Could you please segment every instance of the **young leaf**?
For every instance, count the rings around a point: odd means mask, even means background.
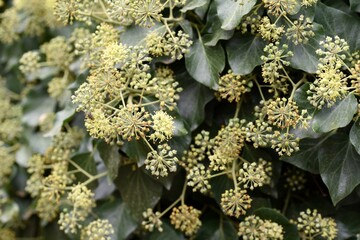
[[[185,62],[186,68],[191,76],[196,80],[204,85],[217,90],[218,85],[217,84],[219,73],[224,70],[225,64],[225,54],[223,49],[220,43],[213,47],[209,47],[205,45],[201,37],[199,39],[194,41],[193,45],[189,48],[189,53],[185,55]]]
[[[243,16],[250,12],[252,8],[256,3],[256,0],[241,0],[237,1],[231,0],[215,0],[215,2],[217,6],[217,12],[220,19],[222,23],[221,28],[225,30],[231,30],[238,26]]]
[[[338,100],[330,109],[325,107],[315,114],[313,121],[312,127],[315,132],[328,132],[335,129],[347,126],[351,121],[353,117],[357,110],[357,100],[353,94],[349,94],[346,98],[342,100]]]
[[[356,186],[360,184],[360,180],[357,176],[360,171],[360,157],[355,148],[351,143],[347,135],[339,133],[330,137],[324,144],[324,146],[319,153],[319,169],[322,178],[329,190],[332,201],[334,205],[347,196],[353,191]]]

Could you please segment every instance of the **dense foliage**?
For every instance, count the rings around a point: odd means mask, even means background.
[[[355,0],[128,0],[0,0],[0,239],[85,239],[89,240],[118,239],[308,239],[359,239],[360,233],[360,2]]]

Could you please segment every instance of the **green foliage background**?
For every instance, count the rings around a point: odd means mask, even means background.
[[[284,239],[301,239],[297,229],[289,220],[297,218],[298,214],[308,208],[317,209],[323,216],[335,218],[338,228],[338,239],[358,239],[360,232],[360,150],[359,95],[351,93],[328,108],[316,109],[309,103],[307,91],[316,74],[319,58],[315,51],[320,48],[319,42],[327,36],[338,36],[348,42],[352,53],[360,50],[360,3],[355,0],[345,1],[325,0],[307,8],[298,6],[289,17],[296,20],[301,13],[313,20],[315,35],[305,44],[296,45],[284,37],[280,39],[280,45],[287,44],[294,54],[290,59],[289,71],[296,80],[304,73],[310,79],[296,89],[294,99],[300,109],[306,109],[312,118],[308,129],[293,129],[293,133],[300,139],[298,151],[289,156],[280,156],[270,147],[254,148],[251,143],[245,143],[241,156],[252,161],[262,158],[272,162],[273,170],[271,184],[251,193],[252,205],[247,214],[254,214],[282,225],[285,232]],[[262,1],[251,0],[243,1],[225,0],[188,0],[185,5],[176,9],[174,13],[186,16],[178,24],[190,37],[193,42],[183,59],[174,61],[169,58],[156,58],[153,63],[164,63],[174,70],[175,78],[183,89],[173,115],[176,120],[174,137],[168,143],[177,150],[179,160],[184,150],[189,149],[195,135],[205,128],[212,136],[233,117],[237,104],[216,100],[214,93],[219,89],[219,78],[231,68],[235,74],[245,75],[252,74],[261,80],[262,57],[267,42],[258,35],[247,33],[242,34],[238,27],[253,8]],[[71,96],[86,79],[89,73],[81,71],[79,61],[73,61],[74,79],[67,87],[62,99],[56,100],[50,97],[46,89],[54,73],[53,67],[45,67],[32,79],[22,74],[19,69],[19,60],[26,51],[37,49],[42,44],[59,35],[69,37],[74,28],[83,24],[76,22],[75,24],[56,28],[46,28],[42,36],[27,36],[20,27],[17,31],[20,37],[16,42],[0,45],[0,74],[6,81],[6,87],[20,97],[13,102],[20,105],[23,111],[21,122],[23,129],[18,140],[19,147],[16,152],[16,160],[7,184],[0,190],[12,200],[1,208],[0,227],[11,227],[20,238],[67,239],[77,239],[78,236],[66,235],[59,230],[56,221],[48,223],[40,220],[34,210],[34,201],[25,190],[28,175],[26,171],[28,159],[35,153],[44,153],[51,141],[66,125],[84,127],[84,113],[75,111],[76,107],[71,101]],[[109,177],[100,179],[89,186],[96,194],[97,205],[93,215],[110,220],[115,232],[113,239],[185,239],[184,235],[170,224],[167,213],[163,218],[163,232],[146,232],[141,228],[142,214],[147,208],[165,209],[180,195],[187,174],[183,167],[163,178],[157,178],[145,169],[144,162],[149,151],[143,141],[130,141],[120,147],[86,136],[78,149],[72,153],[71,159],[93,176],[107,169]],[[201,217],[202,225],[192,239],[238,239],[237,226],[244,218],[227,217],[220,208],[221,195],[224,191],[234,187],[231,179],[225,175],[211,179],[211,193],[204,195],[187,188],[186,203],[202,211]],[[130,45],[141,44],[148,33],[164,27],[161,23],[149,28],[132,25],[123,27],[120,42]],[[239,115],[239,119],[254,120],[253,109],[262,100],[258,89],[253,86],[251,92],[245,93]],[[305,173],[306,182],[303,190],[292,192],[287,189],[285,172],[296,167]],[[45,134],[39,131],[39,120],[42,115],[52,111],[56,116],[51,130]],[[2,12],[13,4],[9,1],[1,7]],[[86,177],[78,175],[77,180],[86,182]],[[89,28],[93,31],[98,23],[94,22]]]

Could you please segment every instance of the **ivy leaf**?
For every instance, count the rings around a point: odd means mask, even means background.
[[[310,38],[306,44],[300,44],[296,45],[291,42],[286,42],[289,46],[289,50],[293,52],[293,57],[290,58],[290,66],[296,69],[299,69],[309,73],[315,73],[317,69],[318,62],[318,56],[316,53],[317,49],[321,48],[319,42],[324,38],[323,31],[322,27],[315,23],[314,24],[314,30],[315,36]]]
[[[319,161],[318,157],[320,149],[324,146],[325,147],[324,143],[331,135],[332,134],[328,134],[319,139],[315,139],[307,138],[301,139],[299,145],[300,150],[297,152],[288,157],[289,156],[282,157],[281,160],[289,163],[297,167],[310,172],[314,174],[319,174]]]
[[[149,151],[148,146],[142,141],[144,140],[133,140],[131,141],[125,141],[121,149],[124,153],[126,153],[129,158],[136,161],[137,162],[139,167],[143,165],[146,158],[147,158],[147,154]]]
[[[295,225],[290,223],[288,219],[278,211],[274,209],[268,208],[260,208],[256,210],[255,209],[254,214],[262,219],[266,220],[270,220],[273,222],[277,223],[282,226],[283,226],[285,232],[284,236],[284,240],[295,240],[300,239],[299,234]]]
[[[196,80],[204,85],[217,90],[218,85],[217,84],[219,73],[224,69],[225,65],[225,54],[223,49],[220,43],[213,47],[205,46],[201,37],[199,39],[194,41],[193,45],[190,47],[189,52],[185,56],[185,62],[186,68],[191,76]]]
[[[118,198],[114,200],[107,202],[95,210],[99,218],[108,219],[112,226],[113,226],[114,232],[113,240],[125,240],[130,234],[136,230],[137,226],[137,222],[133,218],[126,203]]]
[[[346,134],[338,133],[340,134],[333,135],[324,143],[324,147],[319,151],[319,167],[321,176],[327,187],[328,187],[333,204],[336,205],[341,200],[348,196],[360,182],[358,175],[360,171],[360,157],[355,148],[351,143],[348,136]]]
[[[109,177],[113,180],[117,177],[120,161],[120,155],[118,151],[118,147],[116,146],[110,145],[103,141],[101,141],[97,143],[96,147],[97,151],[105,165],[108,171]]]
[[[63,127],[64,122],[67,122],[75,113],[75,106],[70,101],[69,104],[62,110],[56,113],[55,117],[55,121],[53,126],[51,130],[45,134],[43,135],[46,137],[51,137],[57,134],[61,131],[62,125]]]
[[[349,94],[346,98],[342,100],[338,100],[330,109],[325,107],[318,112],[314,117],[312,127],[315,132],[328,132],[335,129],[347,126],[351,121],[353,117],[357,110],[357,101],[353,94]]]
[[[201,219],[203,219],[201,228],[199,229],[198,233],[195,238],[195,240],[199,240],[203,239],[212,240],[224,239],[229,240],[234,240],[238,239],[237,234],[237,232],[234,226],[231,221],[227,218],[208,211],[209,212],[205,212]]]
[[[204,5],[208,4],[209,0],[187,0],[186,3],[180,11],[184,13],[187,11],[196,9],[197,8],[204,6]]]
[[[185,72],[176,76],[176,79],[179,79],[183,90],[180,94],[180,98],[178,102],[178,110],[183,119],[187,122],[191,131],[195,130],[204,120],[205,116],[205,105],[214,98],[214,94],[210,89],[199,83],[195,81],[189,76],[187,72]]]
[[[115,184],[119,190],[124,201],[128,206],[131,212],[133,217],[138,221],[142,218],[142,214],[147,208],[152,208],[156,205],[159,200],[162,193],[162,185],[154,180],[149,176],[140,168],[138,168],[134,165],[120,167],[118,176],[115,180]]]
[[[350,9],[357,12],[360,12],[360,2],[357,0],[350,0]]]
[[[238,26],[243,16],[250,12],[252,8],[256,3],[256,0],[243,0],[239,1],[229,0],[215,0],[215,3],[217,7],[217,12],[222,24],[221,28],[225,30],[231,30]]]
[[[159,23],[155,23],[155,25],[149,28],[135,25],[133,25],[127,28],[126,29],[121,35],[121,39],[120,39],[123,45],[124,44],[130,46],[141,45],[145,45],[146,43],[145,39],[148,34],[152,32],[156,32],[160,34],[166,32],[166,28],[165,25]]]
[[[350,49],[355,50],[360,48],[360,18],[349,14],[334,8],[326,6],[324,3],[319,2],[316,8],[315,17],[315,22],[322,24],[326,33],[334,36],[337,35],[341,38],[345,39],[349,43]]]
[[[234,188],[234,186],[233,181],[226,176],[218,176],[220,177],[211,178],[210,181],[211,189],[214,195],[214,199],[220,204],[221,200],[221,195],[227,190]]]
[[[158,230],[154,230],[153,232],[149,234],[149,238],[146,239],[151,240],[159,240],[157,239],[166,240],[185,240],[184,236],[174,229],[167,221],[163,221],[162,227],[164,231],[160,232]]]
[[[218,42],[220,40],[226,40],[230,39],[233,35],[234,34],[234,30],[227,30],[221,29],[221,22],[218,15],[217,14],[216,6],[215,4],[211,4],[207,16],[207,22],[204,28],[204,30],[207,34],[204,35],[203,38],[206,46],[215,46]]]
[[[353,145],[357,152],[360,154],[360,122],[358,121],[354,123],[350,131],[349,135],[350,141]]]
[[[81,153],[76,155],[71,158],[75,163],[85,171],[91,175],[94,176],[97,174],[96,164],[92,153],[90,152],[86,152],[88,153]],[[80,172],[75,174],[76,180],[80,182],[84,182],[89,179],[88,178],[86,175]],[[97,186],[97,181],[93,181],[89,186],[90,188],[95,189]]]
[[[262,64],[262,60],[259,58],[264,54],[263,50],[266,44],[264,40],[259,37],[253,35],[247,34],[249,35],[236,35],[228,42],[226,46],[226,50],[229,61],[230,66],[234,73],[243,75],[251,73],[255,67]]]

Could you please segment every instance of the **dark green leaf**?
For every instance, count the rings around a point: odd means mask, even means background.
[[[354,123],[350,131],[349,138],[350,136],[350,141],[353,145],[357,152],[360,154],[360,122],[358,121]]]
[[[322,108],[319,112],[314,115],[313,120],[312,127],[315,132],[328,132],[335,129],[347,126],[351,121],[353,117],[357,110],[357,100],[352,93],[345,98],[346,99],[339,100],[330,108],[325,108],[327,107]]]
[[[319,164],[318,155],[321,148],[327,146],[323,144],[331,135],[332,134],[328,134],[319,139],[313,139],[307,138],[301,139],[299,146],[300,150],[289,157],[287,156],[280,158],[284,161],[292,164],[293,165],[297,166],[297,167],[315,174],[319,174]]]
[[[197,234],[195,240],[200,240],[204,239],[211,240],[234,240],[238,239],[237,234],[237,232],[232,222],[227,218],[222,215],[220,216],[211,212],[207,212],[201,217],[202,221],[202,225]]]
[[[347,135],[339,133],[332,136],[324,142],[324,146],[319,153],[319,167],[321,176],[327,187],[328,187],[333,204],[337,204],[341,200],[350,194],[359,183],[360,185],[360,178],[357,177],[360,170],[360,156],[349,140]]]
[[[147,145],[142,141],[144,140],[133,140],[129,142],[127,140],[121,148],[122,151],[125,152],[130,159],[136,161],[138,164],[138,166],[142,166],[143,165],[149,151],[149,149]]]
[[[148,34],[155,31],[161,34],[167,31],[165,25],[158,23],[155,24],[155,25],[149,28],[135,25],[133,25],[127,28],[126,29],[121,35],[121,37],[120,41],[124,44],[128,45],[129,46],[141,45],[145,45],[146,43],[145,39]]]
[[[89,153],[81,153],[76,155],[72,157],[72,160],[80,167],[85,171],[91,175],[94,176],[97,174],[96,164],[94,159],[92,153],[88,152]],[[89,179],[88,178],[86,175],[80,172],[75,174],[77,181],[82,182],[84,182]],[[97,181],[93,181],[89,186],[93,189],[95,189],[97,185]]]
[[[199,83],[195,81],[186,73],[176,76],[182,84],[183,91],[180,94],[180,98],[178,102],[178,107],[180,115],[186,120],[188,124],[191,131],[195,129],[204,121],[205,113],[205,106],[210,100],[214,98],[214,96],[211,90]]]
[[[215,46],[218,42],[220,40],[226,40],[231,38],[234,32],[234,30],[225,30],[221,29],[221,22],[217,14],[216,4],[211,4],[207,16],[207,23],[205,27],[204,28],[204,32],[206,32],[207,33],[203,36],[203,40],[207,46]]]
[[[217,8],[217,12],[222,24],[221,28],[225,30],[231,30],[238,26],[243,16],[250,12],[252,8],[256,3],[256,0],[237,1],[231,0],[215,0],[215,3]]]
[[[350,0],[350,6],[351,10],[358,12],[360,12],[360,1],[356,0]]]
[[[327,35],[338,36],[344,39],[349,43],[350,49],[355,50],[360,48],[360,18],[351,15],[334,8],[326,6],[324,3],[319,2],[316,9],[315,18],[315,22],[322,24]]]
[[[243,75],[251,73],[255,67],[262,64],[261,56],[264,52],[263,50],[266,44],[264,40],[257,36],[251,35],[237,35],[228,42],[226,46],[226,50],[229,61],[230,66],[234,73]]]
[[[358,205],[352,205],[341,209],[340,208],[336,215],[337,225],[337,226],[339,230],[338,235],[338,239],[348,239],[357,235],[360,231],[360,217],[359,219],[360,206]]]
[[[163,231],[161,232],[154,230],[151,234],[150,232],[148,240],[160,240],[158,239],[165,240],[185,240],[184,236],[174,229],[170,224],[165,221],[164,220],[162,225]]]
[[[200,37],[197,41],[196,39],[189,50],[189,53],[185,55],[185,62],[186,68],[191,76],[196,80],[201,83],[211,88],[216,89],[218,85],[217,84],[219,73],[224,69],[225,65],[225,54],[223,49],[221,45],[219,44],[213,47],[205,46],[203,41]]]
[[[128,205],[133,216],[138,221],[142,218],[142,214],[147,208],[152,208],[156,205],[159,200],[162,193],[162,185],[154,180],[144,172],[141,168],[137,168],[135,165],[127,166],[120,167],[119,171],[119,175],[115,181],[115,184],[119,190],[124,201]]]
[[[218,177],[212,178],[210,179],[210,183],[212,191],[214,195],[215,200],[219,203],[221,202],[221,195],[227,190],[234,188],[234,186],[233,181],[228,177],[223,175]]]
[[[114,200],[107,202],[95,210],[100,218],[109,220],[112,225],[114,229],[114,233],[113,240],[125,240],[137,227],[137,222],[133,218],[126,203],[118,198]]]
[[[109,177],[113,180],[117,177],[120,161],[120,155],[118,151],[118,146],[110,145],[104,142],[105,141],[101,141],[96,144],[96,148],[102,160],[106,166],[108,171]]]
[[[184,6],[180,11],[184,13],[189,10],[192,10],[203,6],[207,4],[211,0],[187,0],[185,5]]]
[[[278,211],[274,209],[268,208],[260,208],[255,211],[254,214],[258,216],[262,219],[270,220],[279,224],[284,227],[284,240],[295,240],[300,239],[296,226],[290,223],[289,220]]]
[[[291,57],[290,62],[290,66],[296,69],[298,69],[311,73],[315,73],[317,69],[318,62],[318,58],[319,58],[315,51],[320,48],[320,46],[319,42],[324,38],[323,33],[323,29],[319,26],[315,24],[314,23],[315,28],[314,30],[315,36],[309,39],[309,41],[305,44],[300,44],[296,45],[292,43],[289,43],[289,50],[293,52],[293,57]]]

